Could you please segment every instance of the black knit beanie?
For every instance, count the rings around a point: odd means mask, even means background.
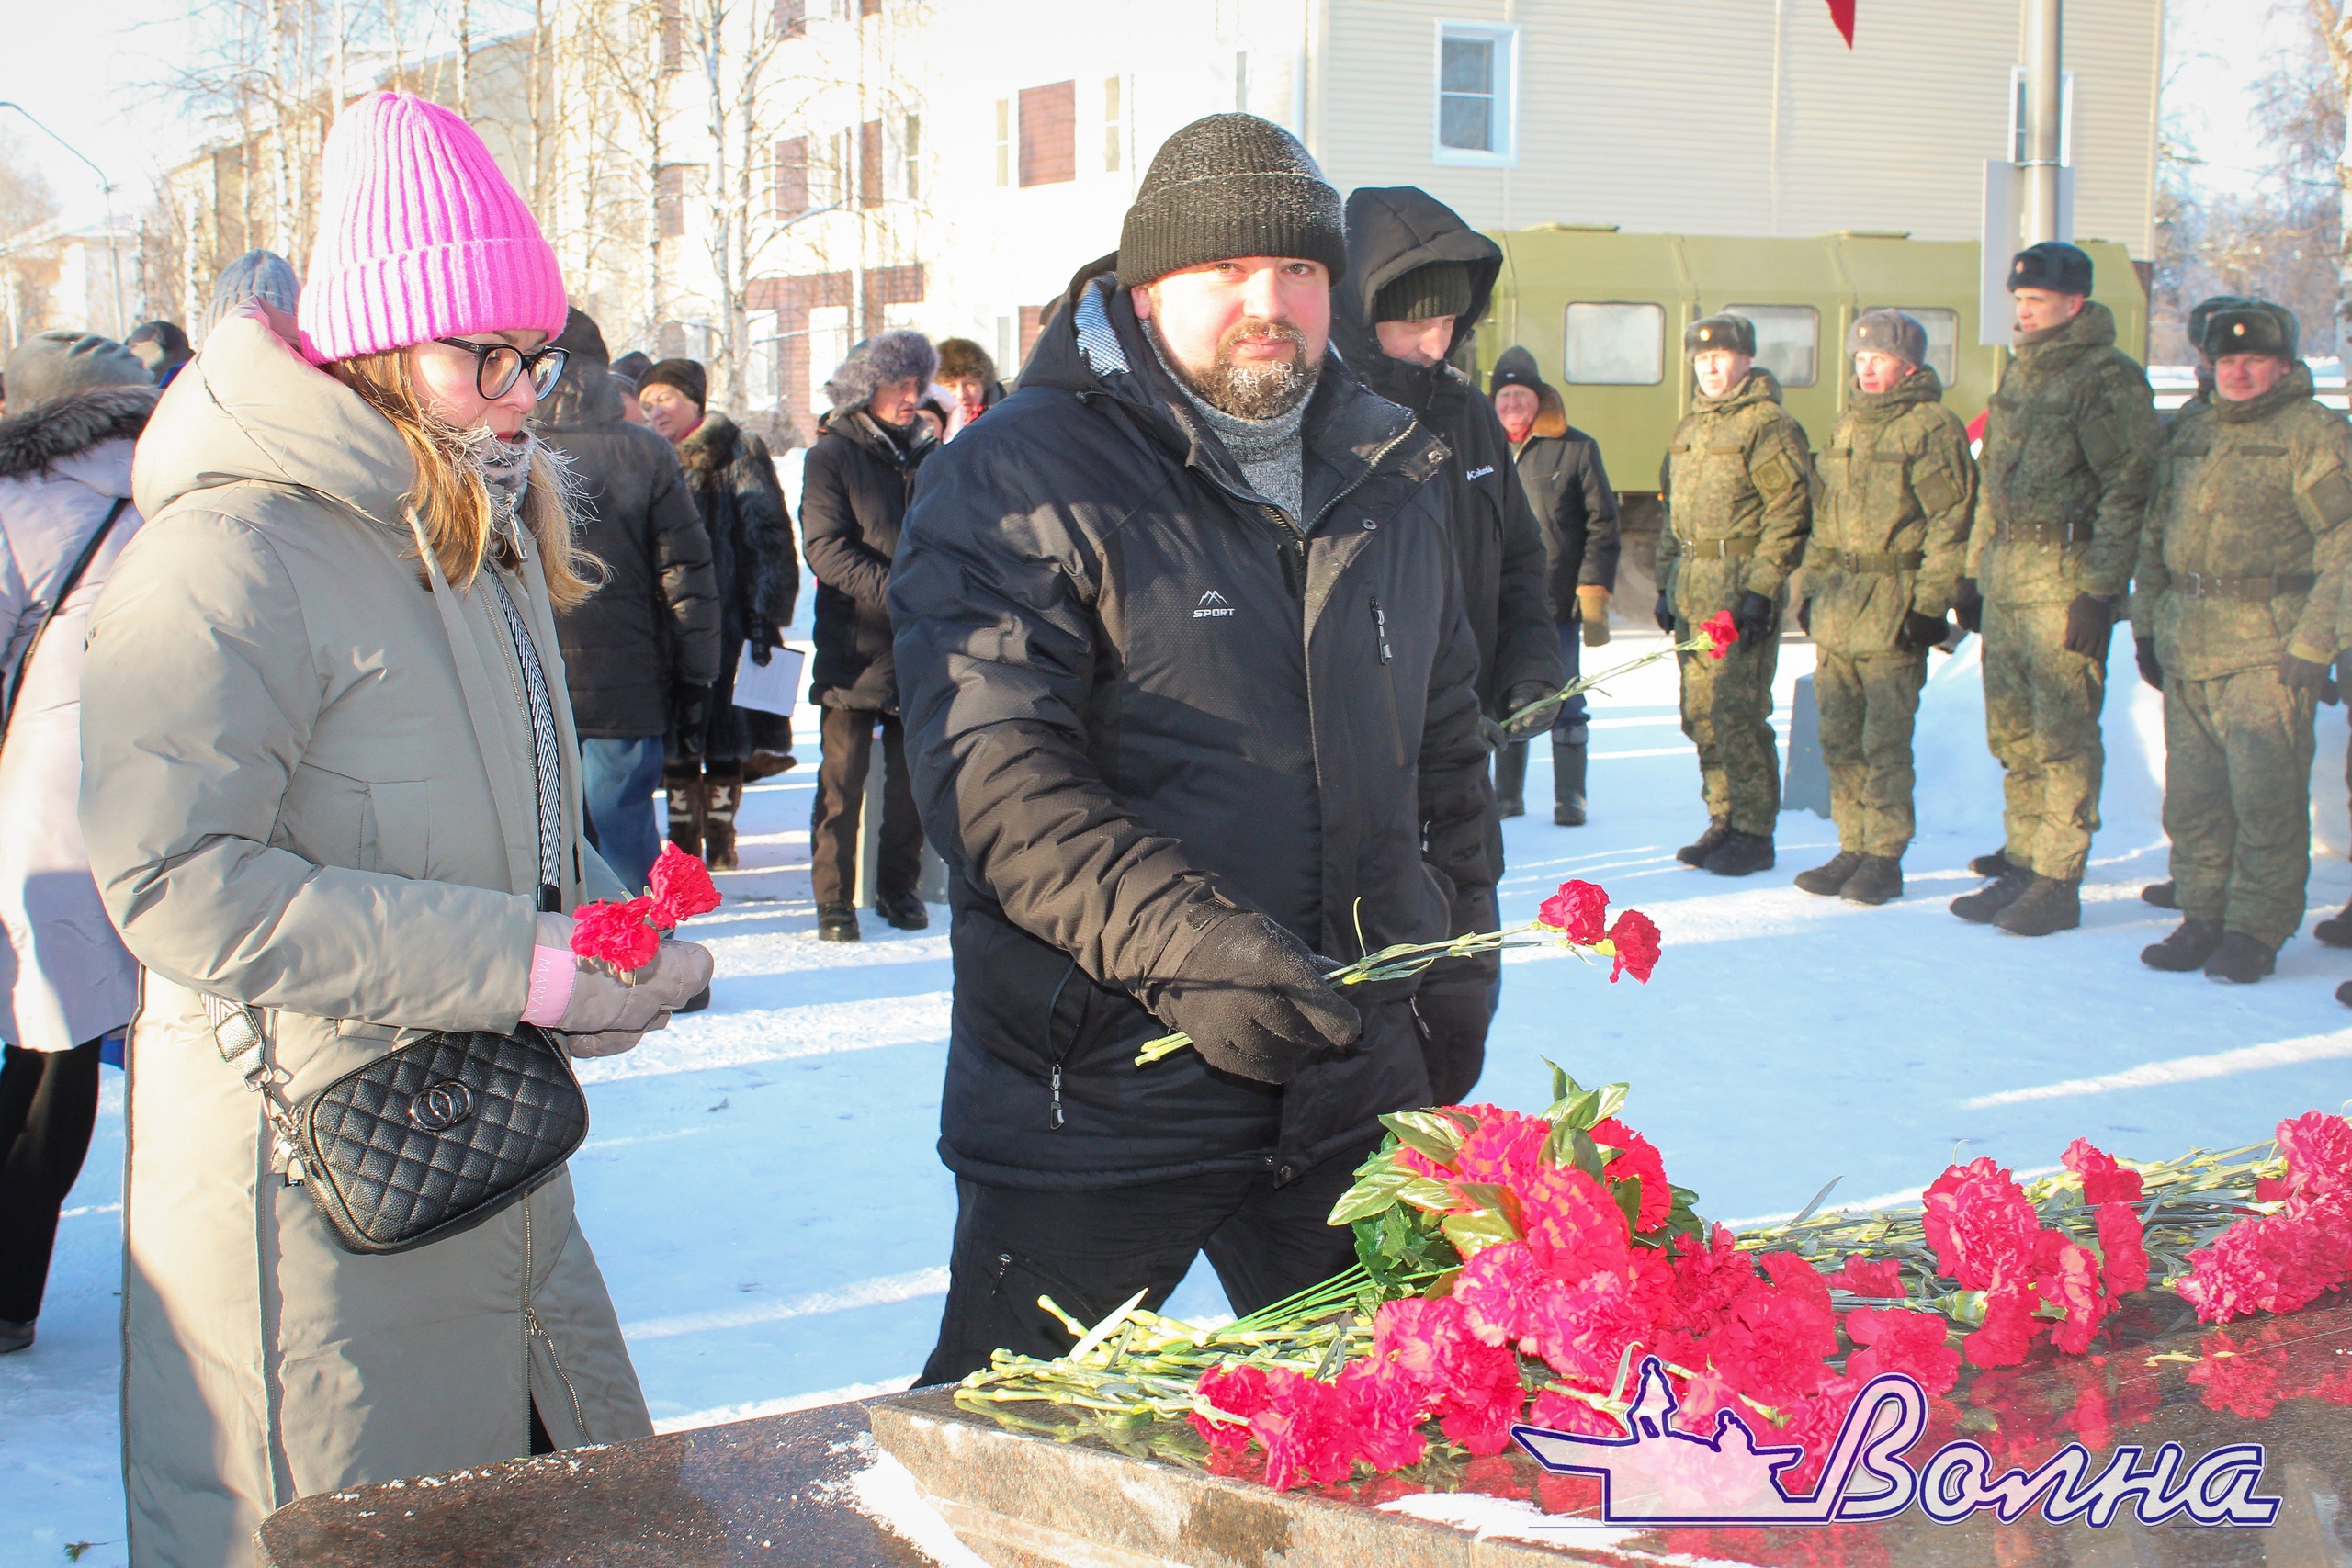
[[[1472,291],[1470,271],[1465,262],[1438,261],[1417,267],[1380,287],[1373,301],[1374,321],[1415,321],[1447,316],[1461,317],[1470,310]]]
[[[1207,116],[1174,132],[1155,154],[1123,225],[1116,273],[1123,286],[1144,285],[1184,267],[1232,257],[1255,256],[1290,257],[1322,262],[1335,284],[1344,274],[1347,261],[1342,201],[1302,144],[1283,128],[1256,116],[1236,112]]]
[[[656,363],[645,373],[639,385],[640,394],[647,387],[664,385],[673,388],[701,408],[707,405],[707,372],[700,363],[683,358],[670,358]]]

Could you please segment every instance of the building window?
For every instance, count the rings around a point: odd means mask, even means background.
[[[1075,179],[1075,80],[1021,90],[1019,96],[1019,183],[1023,187]]]
[[[774,17],[775,29],[778,37],[784,39],[796,39],[805,37],[807,32],[808,6],[807,0],[775,0]]]
[[[1957,375],[1956,350],[1959,328],[1959,313],[1950,309],[1901,306],[1872,306],[1870,310],[1893,309],[1909,316],[1920,323],[1926,334],[1928,348],[1927,363],[1949,389]]]
[[[1745,317],[1754,323],[1757,344],[1756,363],[1771,372],[1784,387],[1811,387],[1817,379],[1819,316],[1817,310],[1808,306],[1730,304],[1724,308],[1725,313]]]
[[[786,218],[796,217],[809,210],[808,147],[807,139],[803,137],[777,142],[775,151],[775,178],[776,215]]]
[[[1103,86],[1104,117],[1104,168],[1106,172],[1117,173],[1123,167],[1122,79],[1114,75],[1105,79]]]
[[[1618,385],[1657,385],[1663,379],[1665,311],[1661,305],[1651,303],[1580,302],[1566,307],[1565,378],[1571,384]]]
[[[1000,187],[1011,186],[1012,178],[1012,100],[997,100],[995,104],[996,150],[996,183]]]
[[[684,199],[686,165],[674,164],[662,166],[656,174],[655,209],[657,239],[681,238],[685,232]]]
[[[910,201],[918,199],[920,192],[921,123],[919,115],[910,114],[904,117],[901,155],[905,197]]]
[[[684,21],[682,0],[660,0],[659,22],[660,70],[671,72],[682,69],[684,51]]]
[[[883,122],[877,119],[863,123],[860,130],[858,191],[860,206],[867,209],[879,208],[884,202],[884,173]]]
[[[1442,164],[1506,166],[1516,162],[1516,97],[1518,28],[1439,23],[1434,161]]]

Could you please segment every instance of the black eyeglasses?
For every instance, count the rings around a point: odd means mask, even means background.
[[[434,341],[466,351],[477,357],[477,391],[484,400],[493,400],[504,395],[525,373],[528,373],[536,400],[542,400],[554,389],[568,358],[568,350],[550,345],[527,353],[503,343],[479,343],[453,338],[438,338]]]

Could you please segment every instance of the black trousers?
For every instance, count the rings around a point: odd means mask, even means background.
[[[922,831],[905,752],[903,728],[899,715],[828,706],[822,709],[820,765],[811,823],[811,879],[817,904],[854,904],[863,805],[876,726],[881,728],[887,773],[876,892],[888,897],[913,893],[921,876]]]
[[[1325,1223],[1372,1145],[1365,1147],[1326,1161],[1287,1186],[1275,1186],[1272,1172],[1217,1172],[1137,1187],[1073,1191],[1039,1191],[996,1187],[961,1179],[947,1301],[937,1344],[918,1380],[923,1385],[953,1382],[986,1365],[997,1348],[1046,1359],[1066,1353],[1075,1342],[1059,1322],[1035,1303],[1047,1295],[1071,1318],[1091,1327],[1141,1289],[1148,1310],[1161,1306],[1204,1249],[1236,1313],[1247,1315],[1342,1271],[1355,1261],[1351,1230]]]
[[[39,1315],[62,1205],[78,1177],[91,1140],[98,1100],[99,1042],[93,1040],[62,1053],[34,1052],[8,1044],[0,1066],[0,1319],[28,1323]]]

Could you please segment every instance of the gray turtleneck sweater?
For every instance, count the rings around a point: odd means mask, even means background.
[[[1145,321],[1146,335],[1173,381],[1235,459],[1254,490],[1283,509],[1302,531],[1307,525],[1303,513],[1303,416],[1307,399],[1303,399],[1284,413],[1265,421],[1250,420],[1227,413],[1202,400],[1167,358],[1150,321]]]

